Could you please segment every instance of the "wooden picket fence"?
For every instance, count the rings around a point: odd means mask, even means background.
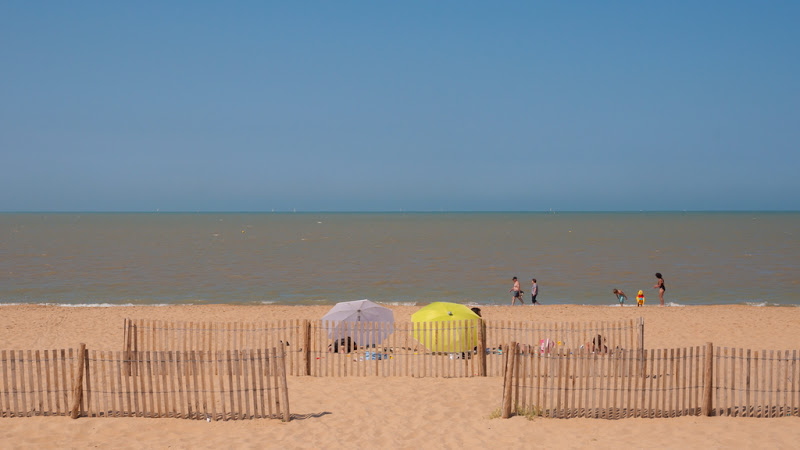
[[[800,415],[800,363],[797,350],[763,350],[737,349],[725,347],[715,347],[713,354],[714,371],[713,376],[713,414],[720,416],[765,417],[778,417],[794,415]]]
[[[582,348],[588,349],[594,345],[614,350],[636,350],[644,348],[644,321],[641,317],[639,320],[576,322],[543,322],[487,321],[487,345],[489,356],[487,363],[487,373],[491,376],[504,376],[505,362],[502,352],[502,346],[510,342],[516,342],[530,353],[548,354],[560,351],[565,352],[576,352]]]
[[[502,344],[514,340],[547,354],[558,349],[576,349],[600,341],[602,346],[614,349],[638,349],[644,346],[644,321],[592,322],[586,323],[564,322],[541,323],[529,322],[493,321],[432,322],[417,324],[410,322],[378,323],[337,323],[324,321],[294,320],[226,323],[204,322],[176,322],[126,319],[124,325],[124,352],[175,350],[217,351],[230,349],[280,347],[286,351],[286,373],[295,376],[388,376],[443,377],[501,376],[504,370]],[[352,345],[346,345],[348,337]]]
[[[505,419],[514,413],[528,415],[561,418],[579,417],[613,419],[633,417],[656,418],[675,417],[688,415],[766,417],[799,415],[800,385],[797,380],[800,376],[796,351],[768,351],[754,352],[742,349],[714,348],[711,344],[701,347],[666,349],[588,351],[584,348],[577,351],[559,350],[546,355],[512,342],[506,350],[502,415]]]
[[[77,361],[75,349],[62,349],[60,350],[34,350],[20,351],[4,350],[0,351],[0,370],[2,370],[2,392],[0,398],[0,417],[22,417],[38,415],[70,416],[73,399],[73,385],[75,378]]]
[[[305,363],[303,359],[303,323],[299,320],[282,320],[278,321],[222,323],[212,322],[172,322],[156,320],[137,320],[125,319],[123,329],[123,351],[128,354],[140,351],[209,351],[215,354],[219,351],[253,349],[280,348],[284,355],[285,369],[289,375],[296,375],[305,371]]]
[[[214,352],[188,351],[128,352],[87,350],[84,345],[76,351],[69,349],[41,351],[0,351],[3,386],[0,401],[0,415],[4,417],[19,417],[63,415],[74,417],[150,417],[219,420],[264,418],[276,418],[286,421],[290,420],[289,405],[283,354],[281,349],[231,350]]]

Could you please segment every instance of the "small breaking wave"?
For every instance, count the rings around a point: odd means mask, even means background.
[[[763,302],[745,302],[745,305],[749,306],[758,307],[763,307],[768,306],[768,303],[765,301],[761,301]]]
[[[748,302],[744,302],[745,305],[755,307],[783,307],[787,306],[792,307],[796,307],[800,306],[800,305],[787,304],[783,304],[771,302],[763,301],[752,301]]]
[[[418,303],[413,301],[406,302],[402,301],[391,301],[387,302],[377,301],[376,303],[389,306],[418,306]]]

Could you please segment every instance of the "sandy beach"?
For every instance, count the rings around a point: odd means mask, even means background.
[[[672,419],[636,419],[612,420],[523,418],[489,419],[500,403],[503,383],[500,378],[445,379],[439,378],[332,378],[290,377],[288,381],[293,419],[289,424],[274,420],[211,422],[172,419],[116,418],[83,418],[45,417],[0,419],[0,440],[7,448],[49,447],[196,448],[200,447],[323,448],[483,448],[491,446],[543,446],[553,448],[652,448],[749,447],[794,448],[800,437],[798,417],[767,419],[716,417],[687,417]],[[484,318],[495,320],[572,321],[635,319],[643,317],[646,325],[645,344],[650,348],[700,345],[712,341],[715,345],[756,349],[794,349],[800,340],[800,307],[713,306],[660,308],[649,307],[549,306],[499,307],[482,307]],[[0,349],[48,349],[77,347],[82,342],[91,348],[116,350],[121,347],[123,318],[195,321],[236,321],[290,319],[320,319],[329,306],[212,306],[114,307],[0,306]],[[393,306],[396,320],[406,322],[419,307]]]

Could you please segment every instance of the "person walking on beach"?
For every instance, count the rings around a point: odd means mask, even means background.
[[[661,273],[656,273],[655,275],[658,280],[656,286],[655,284],[654,289],[658,289],[659,291],[660,306],[664,306],[664,297],[663,297],[666,289],[665,288],[664,280]]]
[[[625,293],[621,290],[617,289],[613,289],[612,293],[616,295],[618,299],[620,307],[621,306],[623,306],[624,302],[624,301],[628,299]]]
[[[520,295],[521,293],[520,288],[520,284],[516,276],[512,278],[513,284],[512,288],[508,291],[512,293],[512,301],[511,306],[515,305],[517,299],[519,299],[520,303],[523,304],[525,303]]]
[[[538,290],[538,286],[537,281],[534,277],[532,281],[531,293],[532,305],[540,304],[537,300]]]

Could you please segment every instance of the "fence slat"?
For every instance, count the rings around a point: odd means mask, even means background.
[[[19,385],[18,389],[20,394],[21,402],[21,407],[18,411],[20,416],[27,416],[28,406],[27,401],[25,381],[25,364],[24,351],[19,350],[17,354],[17,358],[19,369],[20,374],[19,379]]]
[[[690,393],[693,388],[691,384],[691,367],[690,363],[691,359],[690,353],[692,349],[684,347],[682,351],[682,382],[681,403],[680,416],[690,415],[690,402],[691,398]]]
[[[94,372],[98,374],[96,378],[97,384],[96,390],[98,394],[98,407],[97,412],[98,417],[102,416],[106,416],[109,410],[107,402],[107,393],[108,387],[106,374],[107,370],[105,362],[105,351],[100,351],[95,355],[99,355],[99,359],[94,361]]]
[[[206,363],[206,351],[198,351],[197,354],[199,361],[199,366],[201,385],[200,395],[202,400],[203,415],[200,419],[206,419],[210,418],[208,404],[208,393],[206,387],[206,374],[213,375],[213,371],[209,371],[209,364]],[[208,335],[206,331],[206,339]]]
[[[199,383],[199,372],[203,371],[199,355],[201,352],[193,350],[190,354],[191,361],[192,375],[194,394],[194,405],[195,419],[201,419],[205,417],[201,413],[201,406],[204,400],[201,398],[203,395],[203,391]]]
[[[783,400],[781,403],[780,413],[779,416],[785,416],[789,415],[787,410],[788,404],[788,390],[789,366],[789,351],[785,349],[784,354],[784,358],[780,361],[782,361],[784,376],[783,374],[782,381]],[[778,353],[780,357],[780,350]]]
[[[53,349],[51,352],[51,358],[53,366],[53,382],[55,410],[55,415],[61,415],[61,404],[60,400],[61,396],[61,390],[59,386],[59,376],[58,351]]]
[[[244,410],[244,418],[252,418],[250,408],[250,403],[249,374],[248,376],[249,368],[249,359],[248,350],[243,350],[238,353],[240,353],[242,374],[243,378],[244,390],[243,394],[245,407]]]
[[[228,378],[229,398],[230,403],[229,404],[230,415],[231,419],[237,419],[237,410],[238,406],[234,399],[235,395],[234,391],[235,391],[233,379],[234,370],[232,357],[230,349],[226,349],[225,352],[226,370]]]
[[[745,349],[739,347],[738,351],[737,390],[737,404],[736,417],[741,417],[746,410],[746,386],[747,362]]]
[[[752,396],[753,398],[752,410],[750,413],[750,417],[759,417],[761,409],[760,387],[759,378],[759,352],[755,351],[753,354],[752,362],[753,384],[752,388],[753,392]]]
[[[797,368],[797,350],[792,350],[791,371],[791,403],[790,414],[793,415],[797,414],[800,415],[800,411],[798,411],[798,405],[796,396],[797,392],[797,385],[796,381],[799,375]]]
[[[220,389],[221,417],[223,421],[228,421],[228,414],[226,405],[225,384],[225,380],[226,368],[224,362],[224,351],[218,349],[215,353],[215,357],[217,369],[219,383]]]
[[[187,372],[186,371],[185,387],[187,395],[187,401],[188,419],[197,419],[199,410],[198,390],[197,379],[196,354],[194,350],[189,350],[184,356],[184,362]],[[191,331],[194,327],[194,324],[190,322],[189,326]],[[192,333],[190,345],[195,339]]]
[[[761,350],[761,371],[759,391],[759,403],[760,409],[758,417],[769,417],[769,398],[766,389],[769,384],[769,380],[767,377],[767,350]]]
[[[633,386],[635,382],[638,382],[639,377],[637,376],[636,369],[637,353],[632,347],[627,350],[626,355],[628,359],[628,365],[626,377],[627,389],[627,403],[624,418],[635,417],[635,403],[637,394]]]
[[[728,388],[730,377],[729,363],[731,362],[729,355],[729,348],[724,346],[722,356],[723,360],[722,367],[722,383],[720,386],[721,393],[723,398],[723,402],[722,407],[724,416],[730,416],[731,403],[729,397],[729,390]]]
[[[157,417],[169,417],[168,402],[168,389],[166,384],[164,364],[165,355],[163,350],[152,351],[153,365],[153,374],[155,386],[156,400],[156,405]],[[166,323],[162,322],[164,326],[159,329],[159,338],[165,343],[167,338],[166,333]]]
[[[174,354],[175,366],[173,374],[173,377],[177,385],[177,417],[189,419],[190,411],[188,405],[189,405],[188,394],[187,392],[188,386],[183,380],[187,373],[185,359],[186,351],[175,351]],[[182,339],[185,336],[181,336]]]
[[[619,351],[609,353],[609,389],[610,399],[609,406],[610,408],[608,418],[612,419],[616,419],[618,413],[617,406],[617,399],[619,392],[617,384],[619,377]]]
[[[773,383],[775,378],[775,369],[776,361],[774,355],[774,350],[769,350],[769,358],[768,369],[769,373],[768,400],[768,413],[767,417],[775,417],[776,409],[775,395],[775,391],[773,387]],[[777,388],[777,381],[775,386]]]
[[[109,417],[116,417],[122,408],[122,405],[117,405],[117,397],[120,392],[121,394],[121,388],[116,383],[116,377],[115,366],[119,361],[119,357],[115,358],[114,351],[107,351],[108,359],[108,372],[107,376],[109,381],[108,385],[110,410],[108,412]]]
[[[610,402],[610,383],[611,377],[609,373],[612,366],[609,353],[604,351],[600,351],[600,392],[599,407],[598,409],[600,418],[608,418],[609,411],[608,406]],[[602,322],[602,333],[607,336],[607,322]],[[606,365],[608,362],[608,370],[607,372]]]
[[[46,415],[46,412],[50,412],[50,404],[47,405],[47,409],[45,412],[45,405],[44,396],[47,395],[49,403],[49,394],[50,388],[48,384],[46,392],[42,382],[42,372],[41,355],[39,349],[34,352],[35,357],[36,375],[36,386],[32,393],[32,398],[36,394],[38,398],[38,402],[33,400],[34,407],[37,407],[33,415]],[[30,357],[31,352],[27,351]],[[33,363],[32,358],[30,363]]]

